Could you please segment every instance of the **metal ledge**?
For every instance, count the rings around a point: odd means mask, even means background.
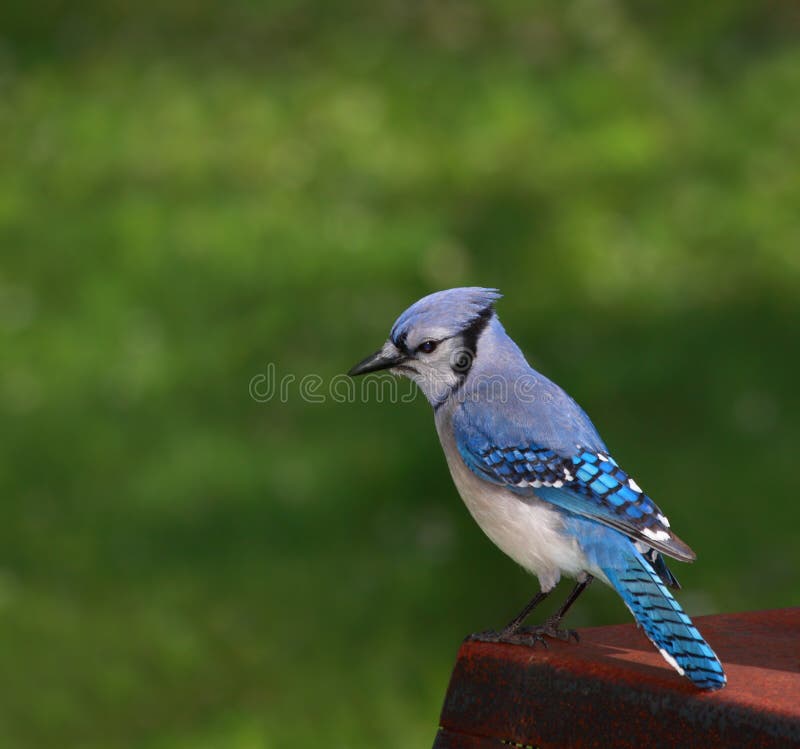
[[[694,622],[723,661],[729,684],[717,693],[701,692],[671,669],[634,624],[580,630],[581,644],[552,641],[549,648],[469,642],[461,646],[444,703],[434,749],[500,749],[511,746],[540,748],[678,747],[682,749],[719,747],[780,748],[800,747],[800,608],[699,617]]]

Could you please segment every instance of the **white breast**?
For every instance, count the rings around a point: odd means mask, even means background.
[[[505,553],[524,568],[538,577],[543,591],[549,591],[557,584],[562,573],[570,577],[580,577],[587,568],[587,562],[575,539],[563,533],[563,517],[553,506],[534,497],[521,497],[509,490],[480,479],[465,464],[458,453],[446,405],[436,415],[437,429],[454,482],[470,513],[487,536]]]

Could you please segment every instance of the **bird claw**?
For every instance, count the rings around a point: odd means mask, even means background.
[[[549,647],[546,641],[541,635],[523,629],[512,631],[502,630],[498,632],[494,630],[488,630],[471,634],[464,641],[473,642],[478,642],[512,644],[533,647],[538,643],[544,644],[545,648]]]
[[[541,644],[545,649],[549,649],[549,645],[543,634],[539,632],[534,628],[525,628],[517,632],[514,636],[517,643],[534,647],[538,644]]]
[[[501,641],[501,633],[494,630],[487,630],[470,634],[465,638],[465,642],[483,642],[496,643]]]
[[[581,640],[578,632],[572,629],[562,629],[557,626],[558,622],[548,621],[544,625],[514,629],[505,629],[500,631],[490,630],[470,634],[464,641],[476,642],[503,643],[522,645],[532,647],[540,642],[547,650],[549,646],[546,638],[551,638],[564,642],[568,642],[573,639],[577,643]]]
[[[567,636],[566,635],[565,641],[569,641],[573,638],[576,644],[580,642],[580,636],[578,631],[573,629],[568,629],[564,630]]]
[[[577,644],[580,640],[579,634],[576,630],[570,629],[563,629],[558,627],[557,623],[548,621],[543,625],[525,629],[537,638],[547,637],[559,640],[563,642],[568,642],[573,639]]]

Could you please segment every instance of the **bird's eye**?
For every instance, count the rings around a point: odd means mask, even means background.
[[[418,350],[423,353],[428,354],[432,353],[436,348],[438,344],[436,341],[428,340],[419,345]]]

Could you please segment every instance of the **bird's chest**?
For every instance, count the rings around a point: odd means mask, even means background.
[[[574,578],[585,569],[585,562],[575,539],[563,532],[563,517],[553,506],[532,496],[520,497],[508,489],[481,479],[466,466],[458,451],[452,429],[445,419],[437,419],[437,428],[454,483],[470,513],[487,536],[505,553],[524,568],[539,577],[543,590],[549,590],[558,582],[561,572]]]

